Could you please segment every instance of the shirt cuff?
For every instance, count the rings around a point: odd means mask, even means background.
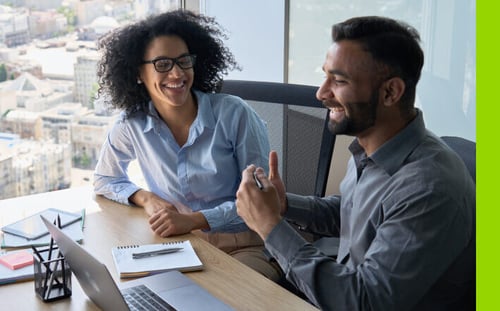
[[[245,223],[243,221],[235,222],[232,216],[228,218],[230,219],[225,219],[218,210],[214,209],[208,209],[204,210],[200,210],[209,225],[210,229],[208,230],[203,230],[201,231],[208,232],[206,231],[217,232],[234,233],[241,232],[249,230]],[[237,213],[234,217],[240,219]],[[225,215],[226,217],[229,215]]]
[[[215,213],[211,210],[201,210],[198,212],[202,213],[206,220],[209,225],[210,229],[208,229],[211,230],[215,229],[220,226],[220,221],[218,220],[217,213]],[[208,230],[204,230],[204,231],[208,231]]]
[[[275,258],[282,268],[284,272],[288,274],[291,266],[293,265],[294,259],[300,250],[307,244],[309,244],[286,220],[282,219],[273,229],[265,240],[265,246],[274,258]]]
[[[140,190],[141,188],[135,185],[131,185],[121,189],[114,194],[114,198],[110,198],[113,200],[125,205],[133,205],[129,200],[130,196],[131,196],[136,192]]]

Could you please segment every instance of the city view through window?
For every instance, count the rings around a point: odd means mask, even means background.
[[[116,27],[147,16],[151,13],[179,8],[178,1],[106,1],[102,0],[86,1],[27,0],[23,1],[0,1],[0,199],[4,199],[88,184],[92,184],[92,172],[108,130],[117,116],[117,112],[109,111],[101,100],[96,98],[97,85],[96,68],[98,57],[96,42],[98,37]],[[140,172],[136,166],[131,166],[131,176],[140,176]]]
[[[226,78],[233,79],[284,82],[319,86],[324,76],[321,69],[328,45],[331,25],[355,15],[382,15],[406,21],[420,32],[426,59],[417,91],[416,104],[424,113],[427,127],[440,136],[459,136],[475,141],[476,133],[475,1],[434,1],[384,0],[380,1],[314,0],[267,1],[262,0],[0,0],[0,199],[54,190],[91,183],[93,169],[106,134],[117,115],[107,110],[100,99],[96,99],[96,65],[98,58],[96,39],[111,29],[152,14],[182,7],[215,17],[228,32],[227,44],[244,70],[229,72]],[[342,139],[337,139],[333,161],[337,174],[332,174],[333,184],[338,184],[343,175],[340,169],[346,165],[335,161],[349,155],[340,154]],[[142,187],[142,175],[134,162],[129,168],[129,176]],[[252,16],[260,16],[256,23]]]

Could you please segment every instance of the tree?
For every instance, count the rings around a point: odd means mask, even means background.
[[[5,65],[6,64],[0,64],[0,82],[3,82],[7,80],[7,71]]]
[[[89,107],[90,109],[94,109],[95,108],[95,104],[94,103],[96,99],[97,99],[99,95],[98,92],[99,86],[97,82],[95,82],[92,84],[92,88],[90,91],[89,98],[90,102],[89,103]]]
[[[68,26],[71,30],[76,24],[76,16],[75,11],[70,8],[66,6],[62,6],[57,9],[57,12],[64,15],[66,18],[68,25]]]

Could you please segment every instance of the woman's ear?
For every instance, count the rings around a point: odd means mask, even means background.
[[[385,106],[390,106],[398,103],[403,95],[405,90],[405,82],[401,78],[397,77],[393,77],[384,82],[382,86],[383,102]]]
[[[137,73],[136,79],[136,83],[139,84],[139,85],[144,83],[143,79],[142,78],[142,73],[143,73],[140,67]]]

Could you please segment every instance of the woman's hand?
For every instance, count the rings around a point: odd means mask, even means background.
[[[130,196],[129,201],[135,205],[143,207],[148,215],[151,216],[156,212],[164,209],[168,209],[173,211],[177,211],[176,207],[169,202],[163,199],[157,195],[151,192],[141,189]]]
[[[149,219],[149,222],[152,230],[161,237],[166,237],[188,233],[196,229],[208,229],[208,224],[202,213],[198,212],[187,214],[182,214],[169,208],[165,208],[155,212]]]
[[[141,189],[128,198],[130,202],[138,206],[142,206],[150,217],[149,222],[151,229],[157,234],[162,237],[184,234],[196,229],[209,229],[209,226],[203,214],[199,212],[188,214],[181,214],[174,205],[151,192]]]

